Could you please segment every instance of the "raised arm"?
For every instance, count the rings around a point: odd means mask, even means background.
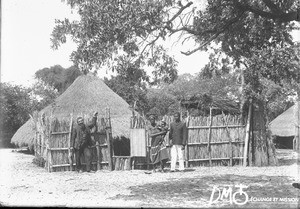
[[[90,129],[94,127],[95,126],[96,126],[97,119],[98,113],[99,112],[95,112],[93,116],[92,121],[90,121],[87,125]]]

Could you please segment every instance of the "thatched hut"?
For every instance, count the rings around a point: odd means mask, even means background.
[[[276,146],[279,148],[291,149],[295,149],[298,150],[299,144],[299,131],[300,119],[299,102],[298,102],[285,111],[270,122],[269,127],[270,130],[275,139]]]
[[[51,115],[51,114],[58,118],[68,116],[69,116],[72,112],[74,116],[81,116],[86,114],[90,114],[94,111],[99,110],[103,110],[108,107],[110,108],[110,114],[112,126],[112,137],[120,137],[122,136],[129,137],[130,119],[132,112],[129,107],[129,104],[118,95],[105,84],[102,80],[95,76],[89,75],[82,75],[76,79],[70,87],[60,96],[56,99],[54,103],[41,110],[39,114]],[[101,115],[101,112],[98,113]]]
[[[101,136],[99,129],[102,129],[102,135],[105,124],[104,118],[107,118],[107,108],[109,108],[109,119],[111,131],[111,137],[115,139],[121,139],[126,141],[124,148],[126,148],[129,156],[130,148],[129,138],[130,134],[130,120],[132,113],[129,104],[107,86],[102,80],[95,76],[91,75],[82,75],[76,79],[70,87],[51,104],[39,112],[36,117],[33,117],[35,121],[31,119],[27,122],[16,132],[11,141],[11,142],[20,146],[24,145],[35,146],[37,151],[39,146],[45,147],[44,138],[49,141],[49,133],[57,131],[60,132],[66,132],[70,130],[70,118],[72,117],[73,124],[78,116],[83,116],[87,120],[90,118],[94,111],[98,111],[99,115],[98,120],[98,132]],[[61,137],[62,143],[49,145],[56,149],[60,147],[62,151],[67,148],[67,135]],[[107,146],[107,141],[104,136],[103,146]],[[40,156],[45,157],[45,151],[41,151]],[[113,140],[114,143],[120,141],[124,144],[122,140]],[[42,118],[45,118],[45,122],[42,122]],[[44,127],[48,125],[49,127]]]
[[[76,79],[70,87],[51,104],[39,112],[39,115],[45,114],[47,116],[53,115],[51,116],[58,118],[69,117],[72,112],[75,117],[81,115],[90,114],[94,111],[99,110],[103,110],[107,107],[109,107],[112,126],[112,137],[129,137],[130,119],[132,112],[129,107],[129,104],[107,86],[102,80],[95,76],[89,75],[82,75]],[[21,146],[26,145],[33,146],[34,130],[33,120],[30,119],[15,133],[11,140],[12,143]],[[101,112],[99,112],[100,116]]]

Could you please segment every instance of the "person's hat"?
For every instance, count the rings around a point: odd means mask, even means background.
[[[149,119],[155,119],[156,118],[154,114],[150,114],[152,115],[149,115]]]
[[[83,124],[84,122],[83,118],[82,117],[78,117],[77,120],[77,124]]]
[[[180,112],[176,112],[173,114],[180,117],[181,113],[180,115]]]

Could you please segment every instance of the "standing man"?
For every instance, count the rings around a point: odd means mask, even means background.
[[[180,121],[180,112],[175,112],[174,117],[175,121],[170,125],[170,129],[169,136],[171,148],[171,172],[174,172],[176,166],[177,158],[178,156],[179,164],[179,171],[184,171],[184,167],[183,150],[184,150],[187,138],[187,128],[185,123]]]
[[[85,125],[82,117],[78,117],[77,120],[77,125],[73,130],[71,144],[71,150],[74,150],[75,154],[76,166],[76,171],[81,172],[82,172],[80,159],[81,155],[85,154],[84,155],[86,163],[86,171],[89,172],[91,171],[91,166],[92,154],[90,148],[88,148],[92,145],[91,134],[91,130],[89,130],[95,126],[96,126],[97,117],[99,112],[95,112],[92,120],[89,124]]]

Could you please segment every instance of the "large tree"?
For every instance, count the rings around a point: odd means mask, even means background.
[[[53,49],[66,42],[68,34],[79,46],[72,56],[74,63],[89,66],[100,65],[109,60],[114,60],[114,54],[122,51],[137,60],[150,57],[147,64],[159,67],[152,57],[156,56],[160,48],[156,44],[160,39],[164,40],[168,35],[180,34],[179,38],[184,42],[188,39],[193,39],[199,44],[196,48],[182,53],[189,55],[199,50],[206,50],[217,44],[218,50],[225,54],[236,67],[247,69],[247,73],[251,72],[249,65],[255,53],[259,53],[267,48],[272,49],[288,47],[294,44],[289,32],[296,27],[293,21],[299,21],[299,0],[284,1],[278,0],[265,0],[261,1],[251,0],[244,1],[236,0],[208,0],[204,9],[199,9],[198,5],[192,1],[156,0],[152,1],[138,0],[129,1],[123,0],[116,0],[110,1],[106,0],[98,1],[66,0],[67,4],[78,11],[81,18],[80,21],[58,20],[52,34]],[[171,70],[165,70],[164,73],[168,74]],[[276,68],[275,73],[280,73]]]
[[[219,0],[221,1],[208,0],[205,11],[196,11],[196,5],[191,1],[186,1],[185,5],[181,1],[167,0],[156,0],[152,1],[140,0],[108,0],[94,1],[68,0],[66,1],[72,8],[77,10],[81,18],[80,21],[58,20],[52,34],[52,39],[53,47],[56,48],[67,41],[66,35],[71,35],[73,40],[78,44],[78,49],[71,55],[75,62],[85,61],[94,64],[102,63],[121,47],[125,52],[132,53],[138,49],[141,45],[145,47],[153,47],[153,44],[160,38],[164,39],[167,35],[179,32],[185,32],[201,39],[201,46],[207,45],[213,40],[220,37],[233,32],[231,29],[242,26],[256,19],[263,19],[267,21],[275,22],[277,25],[289,23],[293,21],[300,21],[299,16],[299,1],[295,0],[265,0],[261,1],[251,0]],[[248,27],[239,27],[237,32],[245,36],[243,29]],[[268,29],[268,25],[262,25],[262,28]]]

